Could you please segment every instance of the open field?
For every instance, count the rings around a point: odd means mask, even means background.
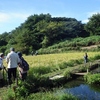
[[[67,53],[53,54],[40,55],[34,56],[24,56],[24,57],[29,63],[30,67],[43,66],[48,66],[57,65],[61,63],[71,61],[69,60],[74,60],[83,59],[84,53],[85,52],[74,52],[72,53]],[[86,52],[88,53],[88,57],[90,58],[100,54],[100,52]],[[83,61],[84,63],[84,60]]]

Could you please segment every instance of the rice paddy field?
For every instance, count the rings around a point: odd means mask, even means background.
[[[51,66],[60,64],[64,62],[69,62],[71,60],[76,60],[83,59],[83,57],[85,53],[86,52],[72,52],[70,53],[66,53],[52,54],[39,55],[35,56],[30,56],[32,55],[28,56],[23,56],[25,60],[26,59],[27,60],[31,68],[32,67],[47,66]],[[97,55],[100,55],[100,52],[87,52],[88,56],[89,59]],[[84,63],[84,60],[83,61]]]

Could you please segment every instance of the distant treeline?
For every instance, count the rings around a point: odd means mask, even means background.
[[[20,25],[20,26],[8,33],[7,32],[0,34],[0,52],[4,52],[6,55],[9,51],[10,46],[11,47],[15,47],[16,49],[16,51],[20,51],[25,54],[29,54],[33,51],[34,51],[38,50],[42,48],[46,48],[55,44],[59,43],[63,41],[69,40],[80,37],[82,38],[89,37],[95,35],[100,35],[100,15],[99,13],[94,15],[90,18],[89,17],[89,22],[85,24],[84,24],[80,21],[76,20],[75,18],[57,17],[51,17],[51,15],[49,14],[42,14],[38,15],[36,14],[29,16],[25,22]]]

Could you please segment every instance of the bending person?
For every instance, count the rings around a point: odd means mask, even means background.
[[[20,59],[19,70],[19,75],[22,81],[26,80],[27,76],[27,72],[28,70],[25,71],[23,68],[22,60],[25,58],[22,57],[22,53],[20,52],[18,52],[18,55]]]

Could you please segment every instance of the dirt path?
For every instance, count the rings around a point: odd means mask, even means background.
[[[90,49],[97,48],[99,46],[100,46],[100,45],[92,45],[90,46],[80,48],[83,49]]]

